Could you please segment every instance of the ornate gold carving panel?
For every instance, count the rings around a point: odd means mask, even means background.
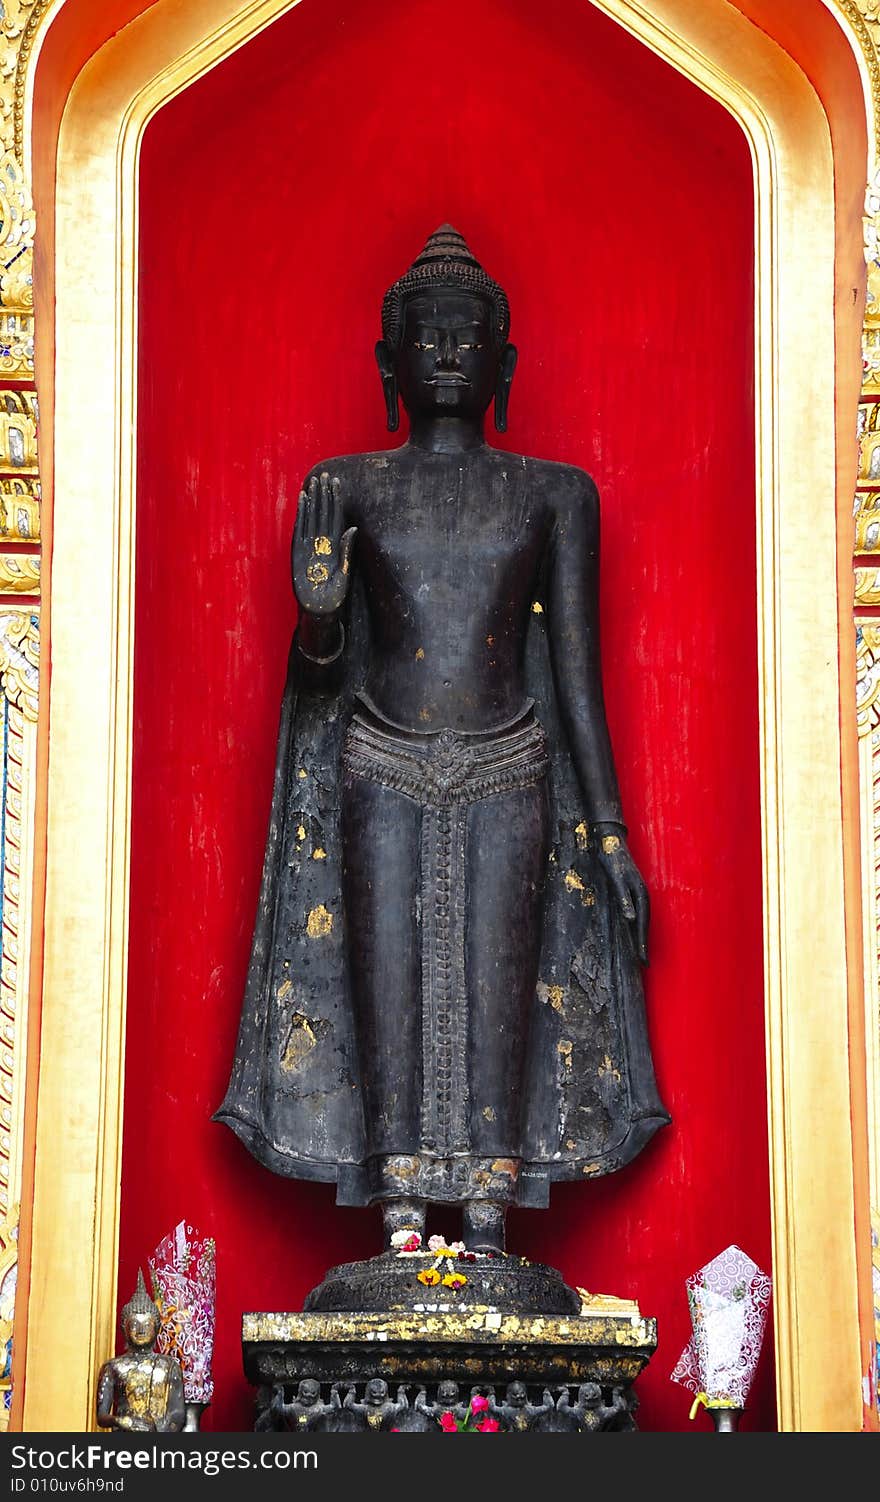
[[[38,470],[37,451],[37,430],[38,408],[36,392],[18,389],[0,390],[0,472],[36,474]]]
[[[39,543],[41,534],[40,521],[40,481],[34,477],[21,477],[9,478],[0,476],[0,544],[7,542]]]
[[[38,555],[16,554],[0,554],[0,595],[10,593],[35,595],[39,593],[40,583],[40,559]]]
[[[34,841],[34,780],[39,672],[39,617],[34,612],[0,612],[0,822],[0,1040],[0,1374],[0,1428],[6,1428],[12,1391],[11,1354],[17,1273],[16,1258],[22,1163],[25,1072],[25,1043],[27,1032],[32,861]]]
[[[862,607],[880,605],[880,567],[876,566],[869,567],[859,567],[855,569],[855,599],[857,606]],[[0,567],[2,567],[2,559],[0,559]]]
[[[0,810],[0,919],[3,931],[0,952],[0,1389],[0,1428],[6,1427],[11,1399],[11,1344],[15,1303],[25,1061],[34,805],[33,796],[39,675],[39,618],[35,611],[4,608],[4,597],[38,596],[40,585],[40,494],[37,443],[38,406],[34,383],[33,253],[35,224],[24,144],[28,71],[39,29],[53,7],[53,0],[2,0],[0,7],[0,543],[24,544],[17,552],[0,552],[0,727],[2,731]]]

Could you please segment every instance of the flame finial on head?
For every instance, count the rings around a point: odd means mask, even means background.
[[[160,1312],[156,1304],[147,1292],[142,1271],[139,1267],[136,1289],[128,1302],[123,1308],[120,1316],[123,1327],[131,1316],[146,1315],[152,1315],[155,1319],[158,1328],[161,1322]]]
[[[492,309],[495,336],[499,346],[506,344],[510,323],[509,303],[505,292],[485,271],[470,250],[461,234],[448,224],[443,224],[430,236],[421,252],[407,272],[390,287],[384,298],[382,312],[383,337],[392,348],[398,348],[402,336],[404,303],[407,298],[421,292],[444,289],[460,290],[485,299]]]

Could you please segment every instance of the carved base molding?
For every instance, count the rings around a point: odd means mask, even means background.
[[[244,1315],[242,1340],[245,1374],[258,1391],[255,1429],[437,1430],[443,1411],[463,1419],[473,1392],[486,1393],[500,1429],[512,1432],[587,1432],[632,1430],[637,1400],[631,1386],[657,1347],[656,1321],[642,1316],[633,1306],[568,1316],[513,1315],[478,1306],[453,1310],[427,1303],[413,1312],[290,1314],[253,1313]]]
[[[318,1384],[308,1403],[297,1400],[298,1389],[282,1383],[261,1390],[257,1399],[254,1432],[444,1432],[443,1415],[464,1417],[472,1393],[486,1395],[489,1405],[485,1411],[499,1432],[634,1432],[638,1427],[634,1419],[639,1400],[632,1388],[602,1386],[597,1383],[555,1384],[551,1390],[528,1384],[520,1376],[513,1385],[519,1388],[517,1405],[505,1401],[506,1394],[485,1381],[463,1389],[449,1378],[418,1387],[403,1385],[388,1391],[388,1397],[374,1396],[379,1378],[365,1384],[352,1384],[339,1379],[330,1384]]]

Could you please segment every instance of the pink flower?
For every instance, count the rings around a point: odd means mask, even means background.
[[[403,1228],[394,1232],[391,1238],[391,1247],[398,1251],[414,1251],[419,1249],[421,1245],[421,1236],[419,1232],[410,1228]]]
[[[433,1235],[429,1238],[428,1247],[432,1252],[437,1252],[446,1245],[445,1238],[439,1235]]]
[[[448,1411],[442,1414],[440,1418],[440,1427],[444,1433],[449,1433],[458,1432],[456,1421],[453,1414]]]
[[[477,1426],[479,1432],[500,1432],[500,1426],[498,1421],[492,1417],[487,1415]]]
[[[477,1394],[472,1397],[471,1404],[471,1409],[474,1414],[483,1413],[487,1413],[489,1406],[489,1401],[486,1396]]]

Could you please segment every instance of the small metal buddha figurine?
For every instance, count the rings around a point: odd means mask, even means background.
[[[338,1204],[382,1204],[387,1248],[401,1227],[424,1232],[428,1203],[459,1205],[469,1248],[503,1252],[509,1206],[546,1207],[552,1183],[615,1173],[670,1119],[657,1092],[647,1036],[640,966],[647,962],[648,892],[630,852],[603,701],[599,639],[599,501],[594,481],[578,467],[493,448],[483,433],[488,408],[504,433],[516,362],[507,296],[452,227],[444,224],[385,295],[376,353],[390,431],[398,429],[400,400],[411,420],[408,441],[388,450],[323,459],[304,480],[293,537],[292,572],[299,613],[283,704],[268,845],[235,1061],[226,1098],[217,1113],[264,1165],[283,1176],[336,1181]]]
[[[176,1358],[156,1353],[154,1348],[161,1324],[159,1310],[147,1291],[139,1268],[137,1288],[121,1314],[121,1325],[126,1341],[126,1351],[103,1365],[98,1378],[96,1402],[96,1417],[98,1426],[136,1432],[178,1432],[183,1429],[186,1417],[182,1371]]]

